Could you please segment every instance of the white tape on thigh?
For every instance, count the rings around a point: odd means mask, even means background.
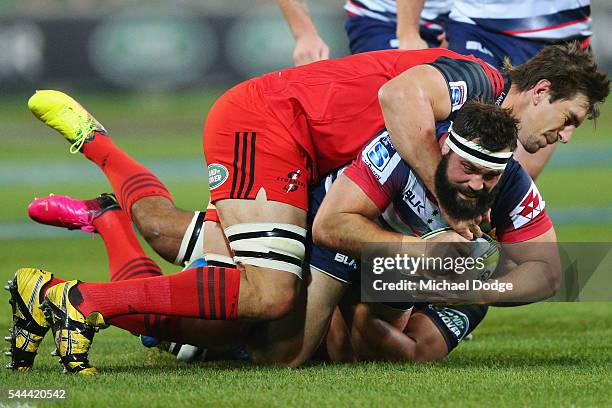
[[[236,266],[232,258],[224,255],[215,254],[211,253],[204,253],[204,257],[206,261],[209,266],[232,267]]]
[[[184,264],[191,262],[191,260],[203,257],[204,253],[203,250],[204,220],[205,212],[196,211],[187,229],[183,238],[176,258],[173,264],[184,266]]]
[[[306,230],[301,227],[289,224],[265,223],[247,223],[234,225],[225,229],[225,234],[230,242],[230,246],[234,254],[234,261],[255,266],[279,270],[293,273],[301,278],[302,274],[303,261],[305,256]]]

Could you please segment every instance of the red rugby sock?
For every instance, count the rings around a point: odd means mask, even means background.
[[[113,318],[110,324],[138,335],[142,335],[151,336],[163,341],[183,342],[183,337],[181,334],[181,318],[170,316],[166,316],[145,314],[139,315],[124,315]],[[41,291],[41,301],[49,288],[66,281],[55,277],[43,287]]]
[[[240,281],[240,270],[235,268],[211,267],[199,267],[190,269],[170,275],[105,283],[81,283],[69,293],[71,301],[85,316],[95,311],[99,312],[107,319],[126,314],[151,314],[210,319],[231,320],[236,319]]]
[[[121,210],[110,210],[93,220],[93,224],[96,229],[103,239],[106,248],[109,264],[110,280],[115,281],[157,276],[162,274],[158,265],[146,255],[135,234],[130,220],[125,212]],[[168,316],[141,314],[119,316],[112,319],[111,324],[135,334],[152,336],[158,339],[178,342],[182,341],[180,334],[180,318]]]
[[[137,335],[142,335],[154,337],[159,340],[165,341],[182,342],[181,329],[181,318],[171,316],[167,316],[146,314],[137,314],[135,315],[128,315],[118,316],[109,321],[112,325],[123,329]]]
[[[110,210],[93,220],[93,225],[102,237],[106,248],[109,263],[110,279],[112,281],[123,280],[148,277],[161,275],[162,273],[158,265],[150,258],[146,255],[135,234],[130,220],[124,211],[118,210]]]
[[[66,281],[56,277],[53,277],[52,280],[45,284],[41,290],[41,301],[45,297],[47,290],[56,285],[64,282]]]
[[[138,163],[114,144],[111,138],[96,131],[94,139],[84,144],[82,148],[83,155],[98,165],[107,177],[112,186],[120,205],[131,219],[131,208],[134,203],[142,198],[150,196],[162,196],[173,202],[172,198],[165,186],[150,170]]]

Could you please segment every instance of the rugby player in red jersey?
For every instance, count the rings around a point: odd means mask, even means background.
[[[255,330],[247,323],[225,325],[204,320],[184,319],[165,315],[132,313],[113,317],[109,323],[130,331],[164,340],[180,341],[213,347],[223,344],[244,344],[254,362],[297,365],[306,360],[320,343],[332,312],[347,287],[346,283],[355,279],[356,262],[339,262],[337,252],[315,245],[309,241],[311,273],[308,280],[308,296],[302,297],[298,307],[281,321],[257,326]],[[30,207],[30,212],[40,222],[72,228],[78,227],[98,231],[105,241],[109,258],[111,282],[161,275],[160,271],[153,261],[144,255],[132,231],[128,217],[108,195],[95,200],[80,201],[61,196],[51,196],[35,201]],[[355,310],[355,333],[359,333],[365,325],[374,325],[374,329],[389,323],[389,318],[398,331],[412,329],[428,337],[446,341],[446,346],[433,348],[415,360],[434,358],[442,349],[449,351],[484,318],[485,306],[448,307],[438,310],[429,305],[417,305],[416,310],[427,317],[429,323],[418,317],[410,318],[411,304],[398,309],[397,303],[390,312],[382,313],[387,319],[380,322],[379,314],[365,313],[370,310],[384,310],[384,305],[374,308],[344,301],[344,309]],[[495,153],[500,157],[489,160],[497,160],[497,176],[488,181],[489,185],[496,184],[502,169],[501,161],[506,162],[511,150],[516,144],[516,122],[509,114],[498,107],[470,102],[459,114],[454,125],[458,131],[489,140],[494,150],[505,149],[506,153]],[[42,281],[31,290],[40,290],[38,298],[55,285],[63,282],[43,271],[27,269],[19,271],[12,286],[13,297],[21,307],[27,282]],[[387,190],[392,186],[400,186],[408,168],[397,160],[398,154],[387,144],[390,178],[384,183]],[[312,191],[310,215],[312,220],[337,172],[333,172]],[[514,176],[502,184],[503,191],[513,191],[522,197],[504,194],[500,199],[509,205],[522,198],[523,189],[531,187],[531,183],[517,183]],[[22,350],[15,343],[13,365],[16,369],[34,361],[32,351]],[[426,228],[418,219],[406,227],[423,232],[445,224],[438,211]],[[460,320],[466,318],[465,324],[445,329],[439,313],[454,314]],[[360,358],[390,358],[388,352],[378,355],[375,349],[388,347],[386,340],[376,347],[369,345],[366,357],[361,357],[362,353],[354,354]],[[85,373],[94,371],[80,352],[81,361],[64,360],[69,367],[85,367],[81,371]],[[348,173],[360,172],[366,179],[370,170],[357,161],[347,169]],[[388,141],[388,132],[381,132],[368,144],[367,151],[382,138]],[[375,184],[370,190],[373,198],[380,197],[379,188]],[[509,214],[499,217],[497,206],[492,218],[507,220]],[[547,217],[541,215],[537,221],[546,227]],[[227,246],[221,254],[228,258],[231,251]],[[402,208],[405,217],[410,217],[410,209]],[[446,201],[454,209],[459,201]],[[77,209],[73,213],[62,211],[67,208]],[[530,223],[528,231],[537,230]],[[480,175],[472,173],[471,178],[477,179]],[[350,291],[347,299],[354,299]],[[31,312],[22,311],[22,316]],[[489,206],[490,199],[483,204]],[[502,212],[511,210],[503,207]],[[62,350],[62,342],[57,346]]]
[[[479,98],[513,108],[515,116],[521,119],[520,142],[532,152],[557,140],[556,134],[570,122],[581,123],[607,95],[608,82],[588,54],[580,55],[574,48],[555,46],[535,57],[535,64],[556,64],[559,69],[572,65],[571,87],[567,85],[567,77],[509,84],[498,72],[479,60],[444,50],[386,51],[359,55],[274,72],[238,85],[222,96],[209,112],[204,131],[204,147],[211,182],[211,199],[219,216],[209,210],[210,221],[219,221],[238,267],[207,267],[187,270],[175,275],[113,283],[116,296],[102,295],[104,285],[67,282],[65,291],[55,293],[62,298],[50,301],[65,306],[54,309],[54,313],[74,315],[75,319],[97,325],[104,320],[104,314],[145,313],[212,319],[234,319],[275,320],[288,314],[298,294],[304,256],[309,187],[319,176],[350,160],[376,130],[386,125],[399,154],[406,154],[405,140],[413,133],[434,135],[436,122],[452,119],[466,100]],[[72,151],[80,151],[99,166],[109,178],[121,206],[138,225],[146,223],[138,215],[151,205],[164,210],[148,213],[158,220],[150,224],[169,223],[169,231],[187,228],[192,214],[174,209],[170,195],[158,179],[114,146],[103,127],[77,103],[65,95],[54,91],[40,91],[29,100],[30,109],[41,120],[62,133],[73,145]],[[441,207],[451,225],[467,237],[480,233],[478,226],[481,216],[465,221],[456,221]],[[226,245],[221,229],[217,227],[205,232],[204,245]],[[422,176],[423,182],[433,192],[433,177]],[[529,63],[519,72],[529,72]]]
[[[301,299],[300,306],[281,321],[252,326],[247,322],[214,322],[155,314],[133,313],[112,317],[109,323],[130,331],[164,340],[193,343],[210,347],[241,342],[255,362],[297,365],[308,357],[318,346],[328,324],[330,313],[336,306],[337,296],[335,292],[330,297],[330,289],[344,291],[347,286],[338,283],[356,279],[353,267],[337,262],[336,252],[315,246],[309,239],[310,264],[313,269],[308,287],[308,296]],[[55,195],[42,199],[36,199],[28,210],[39,222],[98,232],[102,237],[107,249],[111,281],[116,282],[162,275],[159,267],[145,255],[136,238],[127,214],[121,210],[113,196],[103,195],[94,200],[79,201],[68,197]],[[516,120],[500,107],[469,102],[457,116],[456,125],[457,131],[470,133],[490,140],[496,150],[504,150],[497,161],[506,161],[516,144]],[[41,299],[53,286],[64,282],[45,271],[25,268],[19,271],[10,286],[16,310],[22,317],[30,314],[35,322],[36,311],[26,299]],[[27,343],[31,350],[24,350],[20,343],[24,336],[17,334],[12,345],[13,367],[18,369],[32,366],[34,342]],[[337,172],[333,172],[311,192],[312,205],[309,216],[313,218],[331,180],[337,176]],[[64,362],[69,369],[89,365],[83,353],[79,353],[81,361],[75,361],[65,355]],[[49,325],[42,319],[37,330],[39,336]],[[389,149],[389,160],[397,164],[397,154]],[[399,166],[392,180],[402,176],[404,167]],[[401,309],[397,321],[406,321],[406,313]],[[439,214],[433,227],[442,226]],[[14,333],[19,333],[22,323],[16,323]],[[194,268],[205,266],[205,262],[188,266]],[[92,368],[84,367],[82,373],[94,372]],[[227,246],[223,255],[229,258],[230,250]],[[366,321],[361,318],[356,320],[358,327]],[[301,350],[298,355],[289,360],[288,356]],[[29,284],[32,288],[30,295],[25,296]],[[478,323],[472,319],[469,326],[473,328]],[[91,331],[84,330],[81,334],[92,335]],[[62,350],[64,343],[60,342],[57,349]],[[61,211],[70,207],[74,212]],[[25,328],[32,330],[34,322]],[[72,344],[74,355],[77,345]],[[407,305],[403,309],[411,309],[412,305]],[[490,206],[489,199],[483,205]],[[476,128],[487,130],[480,133]],[[497,177],[490,182],[497,183]],[[457,203],[451,202],[453,209]]]

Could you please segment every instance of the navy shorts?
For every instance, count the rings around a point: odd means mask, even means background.
[[[308,219],[309,224],[307,241],[310,251],[307,259],[310,264],[310,266],[321,272],[326,274],[339,281],[346,284],[358,283],[360,266],[358,260],[352,258],[344,254],[334,251],[322,246],[314,245],[310,234],[312,230],[310,227],[326,193],[326,180],[329,178],[332,183],[336,177],[335,173],[321,180],[316,186],[311,189],[310,196]]]
[[[511,63],[516,66],[524,63],[536,54],[550,43],[525,39],[485,30],[477,25],[475,25],[451,20],[447,20],[445,27],[446,37],[449,43],[449,49],[458,53],[466,55],[472,55],[485,61],[496,68],[502,68],[505,56],[509,57]]]
[[[349,41],[349,47],[352,54],[387,49],[398,49],[398,42],[396,33],[397,25],[395,22],[386,22],[367,17],[359,16],[349,16],[345,24],[345,28]],[[420,32],[421,37],[425,40],[430,48],[438,47],[440,43],[437,38],[442,32],[438,30],[427,28],[421,25]]]
[[[414,307],[414,312],[420,312],[427,316],[436,326],[444,338],[448,348],[449,353],[468,335],[477,327],[484,318],[489,308],[485,305],[459,305],[455,306],[447,305],[437,305],[420,303],[416,303]]]
[[[315,245],[310,234],[312,230],[310,227],[326,193],[326,184],[330,184],[337,178],[335,173],[320,181],[316,187],[312,188],[310,195],[310,206],[308,218],[309,224],[307,241],[309,249],[307,257],[307,261],[313,269],[325,274],[342,283],[359,287],[360,283],[360,261],[342,253],[327,248],[322,246]],[[411,302],[390,302],[384,304],[398,310],[408,310],[415,304]],[[330,179],[328,183],[325,182],[328,177]]]

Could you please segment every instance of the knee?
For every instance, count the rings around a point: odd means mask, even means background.
[[[406,358],[405,361],[420,362],[420,363],[435,362],[439,361],[445,358],[448,354],[448,352],[440,350],[433,350],[429,349],[426,345],[422,344],[418,344],[415,348],[414,353],[410,358]]]
[[[302,280],[295,274],[274,269],[259,267],[255,267],[251,265],[238,263],[238,267],[244,272],[244,282],[245,286],[241,288],[240,297],[244,296],[241,302],[248,310],[243,311],[256,320],[265,321],[278,320],[288,315],[293,308],[299,297]]]
[[[164,229],[161,221],[152,218],[146,217],[140,217],[136,218],[135,216],[134,221],[138,230],[146,241],[150,242],[160,238],[159,237],[163,235],[163,231]]]
[[[180,220],[175,215],[176,209],[164,209],[164,211],[149,211],[145,208],[141,208],[136,205],[132,206],[132,218],[138,230],[147,242],[155,241],[161,237],[172,235],[172,225],[178,225]]]
[[[288,287],[286,286],[273,289],[269,291],[262,297],[260,303],[260,314],[262,319],[267,320],[278,320],[288,315],[293,308],[296,302],[298,294],[298,291],[296,287]]]

